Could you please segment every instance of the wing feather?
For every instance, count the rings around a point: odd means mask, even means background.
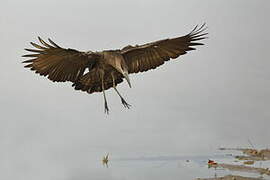
[[[192,31],[188,34],[184,36],[171,39],[166,39],[138,46],[127,46],[122,49],[121,52],[128,66],[129,73],[134,73],[146,71],[151,69],[155,69],[157,67],[161,65],[166,61],[176,58],[187,53],[188,51],[195,50],[194,46],[204,45],[197,41],[205,39],[208,33],[202,33],[206,30],[205,23],[199,27],[198,25],[194,27]]]
[[[94,53],[82,52],[72,49],[68,49],[62,48],[50,39],[48,39],[49,43],[46,42],[39,37],[38,38],[39,42],[44,46],[39,45],[35,43],[31,42],[31,45],[38,49],[25,49],[25,50],[37,54],[27,54],[22,57],[29,57],[33,59],[27,60],[22,62],[28,64],[24,66],[30,69],[43,76],[47,76],[50,80],[58,82],[62,82],[69,81],[74,82],[78,80],[83,74],[86,68],[92,68],[94,64],[99,60],[99,54]]]

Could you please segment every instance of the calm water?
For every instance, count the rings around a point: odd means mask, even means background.
[[[102,166],[101,162],[97,161],[93,164],[89,163],[88,166],[88,172],[85,168],[84,170],[74,169],[74,173],[70,180],[80,179],[81,180],[87,180],[93,178],[93,170],[95,170],[95,179],[107,179],[105,178],[124,180],[147,180],[151,179],[158,180],[162,180],[166,179],[175,180],[183,179],[190,180],[197,178],[203,178],[218,177],[227,175],[231,174],[235,175],[239,175],[247,177],[260,177],[260,175],[255,173],[230,171],[225,169],[217,168],[218,169],[210,168],[209,170],[207,163],[208,159],[212,159],[219,163],[237,164],[240,165],[243,163],[239,162],[235,162],[234,157],[230,154],[238,155],[242,154],[240,152],[232,151],[215,151],[213,155],[195,156],[161,156],[122,158],[124,157],[112,157],[109,163],[109,167],[107,168]],[[263,168],[270,167],[270,163],[266,161],[262,162],[255,162],[254,167],[259,167]],[[264,179],[270,179],[269,176],[264,175]],[[95,165],[99,164],[99,167],[95,166]]]

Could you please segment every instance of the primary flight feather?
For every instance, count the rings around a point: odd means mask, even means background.
[[[38,38],[41,45],[31,42],[31,45],[37,49],[24,49],[34,54],[28,54],[22,57],[32,58],[22,62],[27,63],[26,68],[29,68],[39,74],[46,77],[54,82],[63,82],[68,81],[72,82],[76,90],[84,91],[90,94],[96,92],[103,92],[105,104],[105,113],[109,111],[105,94],[105,90],[113,87],[121,99],[122,103],[125,107],[129,108],[130,106],[124,99],[116,88],[117,84],[122,83],[125,78],[131,88],[131,84],[128,74],[142,72],[154,69],[170,59],[174,59],[192,50],[195,50],[194,46],[204,45],[198,41],[206,38],[207,33],[205,33],[205,23],[199,27],[197,26],[187,35],[175,38],[162,40],[142,45],[133,46],[129,45],[121,49],[113,50],[108,50],[100,52],[83,52],[72,49],[66,49],[61,47],[50,39],[48,39],[49,43],[46,42],[39,37]]]

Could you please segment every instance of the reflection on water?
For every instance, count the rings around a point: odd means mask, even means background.
[[[102,163],[104,167],[105,165],[108,169],[109,156],[108,152],[107,155],[102,158]]]

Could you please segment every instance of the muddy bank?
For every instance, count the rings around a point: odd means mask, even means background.
[[[232,173],[233,171],[258,174],[259,178],[250,177],[246,177],[240,176],[242,174],[233,175],[229,175],[221,177],[209,178],[198,178],[195,180],[259,180],[263,179],[262,176],[264,175],[268,176],[267,179],[270,175],[270,172],[269,167],[262,168],[260,167],[253,166],[255,162],[269,161],[270,159],[270,149],[261,149],[261,150],[245,148],[221,148],[218,150],[242,151],[243,155],[239,155],[235,156],[232,154],[230,155],[236,159],[231,164],[216,162],[213,160],[208,160],[208,168],[213,168],[217,170],[228,170]],[[237,164],[233,164],[236,162],[240,162],[244,163],[241,165]]]
[[[244,172],[257,173],[263,175],[265,174],[266,175],[270,176],[270,172],[269,168],[263,168],[253,167],[241,165],[224,164],[218,164],[214,165],[211,165],[208,167],[217,168],[217,167],[227,169],[231,171],[239,171]]]
[[[263,180],[260,178],[256,178],[246,177],[240,176],[228,175],[223,177],[209,178],[198,178],[195,180]]]
[[[243,148],[219,148],[219,150],[232,150],[241,151],[242,153],[248,155],[246,156],[236,156],[237,159],[244,160],[250,160],[261,161],[270,160],[270,149],[265,149],[259,150],[255,149]]]

